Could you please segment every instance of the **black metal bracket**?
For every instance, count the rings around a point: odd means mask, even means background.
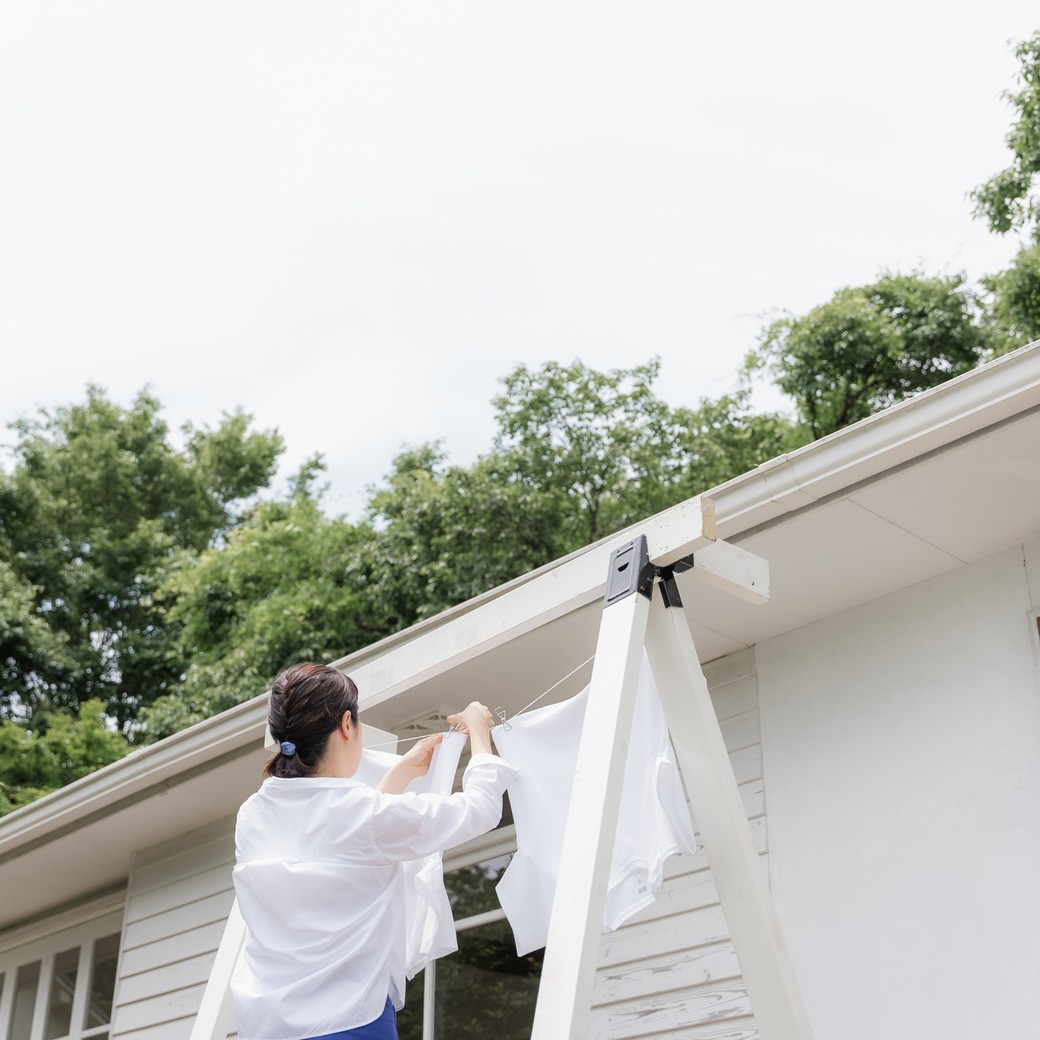
[[[657,576],[660,580],[662,597],[665,607],[670,609],[674,607],[682,608],[682,602],[675,575],[693,568],[693,556],[689,555],[665,567],[655,568]]]
[[[634,540],[623,545],[612,553],[609,564],[604,606],[608,606],[636,593],[651,598],[655,581],[660,580],[662,598],[667,608],[683,607],[675,576],[693,568],[694,558],[691,554],[663,567],[654,566],[649,561],[646,537],[642,534]]]
[[[637,592],[648,598],[652,595],[653,586],[656,576],[656,569],[649,562],[646,537],[642,534],[632,541],[624,544],[612,553],[609,563],[604,602],[605,607],[613,604]]]

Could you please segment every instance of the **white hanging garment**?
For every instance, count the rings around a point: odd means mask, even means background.
[[[588,687],[569,700],[519,715],[491,732],[502,759],[521,770],[508,789],[517,835],[517,852],[495,890],[513,931],[519,956],[545,946],[580,740],[588,698]],[[671,854],[696,851],[696,840],[664,714],[648,660],[644,653],[638,681],[604,915],[604,930],[614,930],[658,897],[663,880],[663,863]]]
[[[442,854],[436,853],[421,859],[403,863],[405,895],[404,917],[406,932],[405,957],[405,975],[410,980],[431,961],[457,951],[457,940],[453,917],[444,882]],[[461,732],[446,733],[436,749],[427,775],[410,782],[406,791],[450,795],[466,738]],[[374,787],[401,757],[391,753],[364,749],[355,778]]]

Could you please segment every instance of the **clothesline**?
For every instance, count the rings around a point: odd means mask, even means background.
[[[570,671],[518,711],[513,714],[510,719],[515,718],[527,711],[547,696],[572,676],[594,660],[597,655],[593,654]],[[423,734],[414,737],[402,738],[367,746],[367,750],[376,750],[380,748],[418,741],[432,734]],[[497,709],[496,714],[501,713],[500,718],[501,722],[507,725],[509,720],[506,720],[503,709]]]

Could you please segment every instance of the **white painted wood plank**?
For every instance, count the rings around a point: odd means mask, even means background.
[[[120,987],[120,1003],[130,1003],[173,992],[177,990],[206,983],[210,975],[216,953],[215,949],[196,956],[162,965],[152,970],[122,977]]]
[[[656,1034],[652,1037],[647,1037],[647,1040],[758,1040],[760,1034],[752,1016],[738,1019],[728,1019],[718,1025],[683,1027],[677,1030]]]
[[[155,941],[129,949],[124,949],[120,958],[120,977],[126,980],[137,974],[154,970],[168,964],[200,955],[215,953],[225,926],[224,917],[207,925],[168,937],[164,936]]]
[[[583,1040],[587,1035],[598,940],[601,933],[610,861],[616,829],[627,748],[650,603],[644,595],[634,594],[604,608],[580,742],[532,1031],[532,1040]]]
[[[752,675],[743,677],[728,684],[711,690],[711,697],[717,718],[721,721],[748,711],[757,710],[758,702],[757,676]]]
[[[124,949],[129,949],[208,925],[216,921],[225,922],[233,901],[233,893],[229,891],[206,898],[186,907],[180,907],[131,924],[124,930]]]
[[[668,1028],[642,1034],[640,1040],[760,1040],[760,1036],[752,1015],[743,1017],[723,1019],[717,1022],[710,1020],[704,1023]],[[592,1034],[592,1040],[600,1040],[599,1034]]]
[[[738,785],[746,783],[750,781],[763,779],[762,753],[760,745],[754,745],[736,751],[729,756],[730,767]]]
[[[232,887],[232,863],[226,863],[202,872],[178,879],[162,887],[153,888],[143,893],[134,893],[128,902],[126,924],[132,923],[160,912],[191,904],[210,896],[230,891]]]
[[[183,1024],[179,1040],[185,1040],[190,1035],[191,1027],[203,995],[204,985],[198,985],[174,992],[119,1006],[119,1032],[147,1029],[150,1033],[155,1026],[180,1020]]]
[[[704,843],[755,1010],[756,1021],[772,1040],[810,1040],[812,1032],[784,939],[758,858],[753,837],[743,810],[731,761],[724,744],[684,612],[666,608],[662,599],[655,597],[647,628],[647,644],[680,767],[704,837]]]
[[[727,751],[731,753],[756,745],[760,744],[759,714],[757,710],[750,710],[720,721],[720,728]]]
[[[681,1028],[693,1022],[711,1020],[716,1022],[730,1018],[747,1018],[751,1013],[747,990],[742,982],[735,981],[659,995],[649,1001],[606,1006],[595,1009],[591,1020],[592,1034],[605,1040],[633,1040],[665,1030]]]
[[[167,1021],[126,1030],[114,1029],[112,1033],[112,1040],[185,1040],[189,1034],[191,1025],[191,1017],[181,1017]]]
[[[152,890],[165,887],[174,880],[178,880],[222,866],[232,866],[234,861],[234,841],[232,835],[227,835],[196,847],[185,847],[182,851],[153,860],[143,865],[135,861],[131,884],[131,894],[135,896],[142,895]]]
[[[197,854],[204,859],[209,856],[210,846],[219,846],[224,841],[233,850],[233,842],[235,818],[232,814],[140,851],[135,858],[134,872],[145,876],[149,867],[157,863],[172,860],[180,856]],[[215,860],[205,864],[209,866],[214,865]]]
[[[718,540],[694,553],[692,570],[685,572],[687,576],[701,583],[720,589],[741,600],[756,605],[768,602],[770,598],[770,578],[768,561],[748,551],[728,542]],[[692,596],[697,594],[691,590]]]
[[[679,989],[691,989],[697,986],[740,979],[740,968],[736,953],[731,942],[673,954],[662,954],[600,972],[597,977],[594,993],[594,1006],[625,1001],[644,1001],[656,995]]]
[[[745,678],[751,678],[756,675],[755,652],[753,647],[748,647],[714,660],[703,665],[704,676],[713,695],[724,687]]]
[[[640,928],[623,928],[603,936],[600,943],[599,969],[634,961],[656,953],[678,953],[706,945],[727,941],[730,937],[721,906],[713,906],[674,915],[656,922],[652,933]]]

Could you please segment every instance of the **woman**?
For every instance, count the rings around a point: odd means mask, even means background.
[[[422,739],[409,750],[374,789],[354,779],[362,754],[357,688],[350,678],[333,668],[310,663],[290,667],[276,679],[270,696],[269,727],[280,748],[264,768],[267,778],[238,814],[234,884],[248,933],[232,987],[240,1040],[302,1040],[335,1036],[335,1040],[396,1040],[395,1012],[404,1004],[404,898],[402,863],[453,847],[495,827],[501,818],[502,791],[516,772],[490,752],[491,713],[477,701],[449,720],[469,735],[472,757],[463,779],[463,791],[445,796],[404,792],[410,781],[426,774],[441,734]]]

